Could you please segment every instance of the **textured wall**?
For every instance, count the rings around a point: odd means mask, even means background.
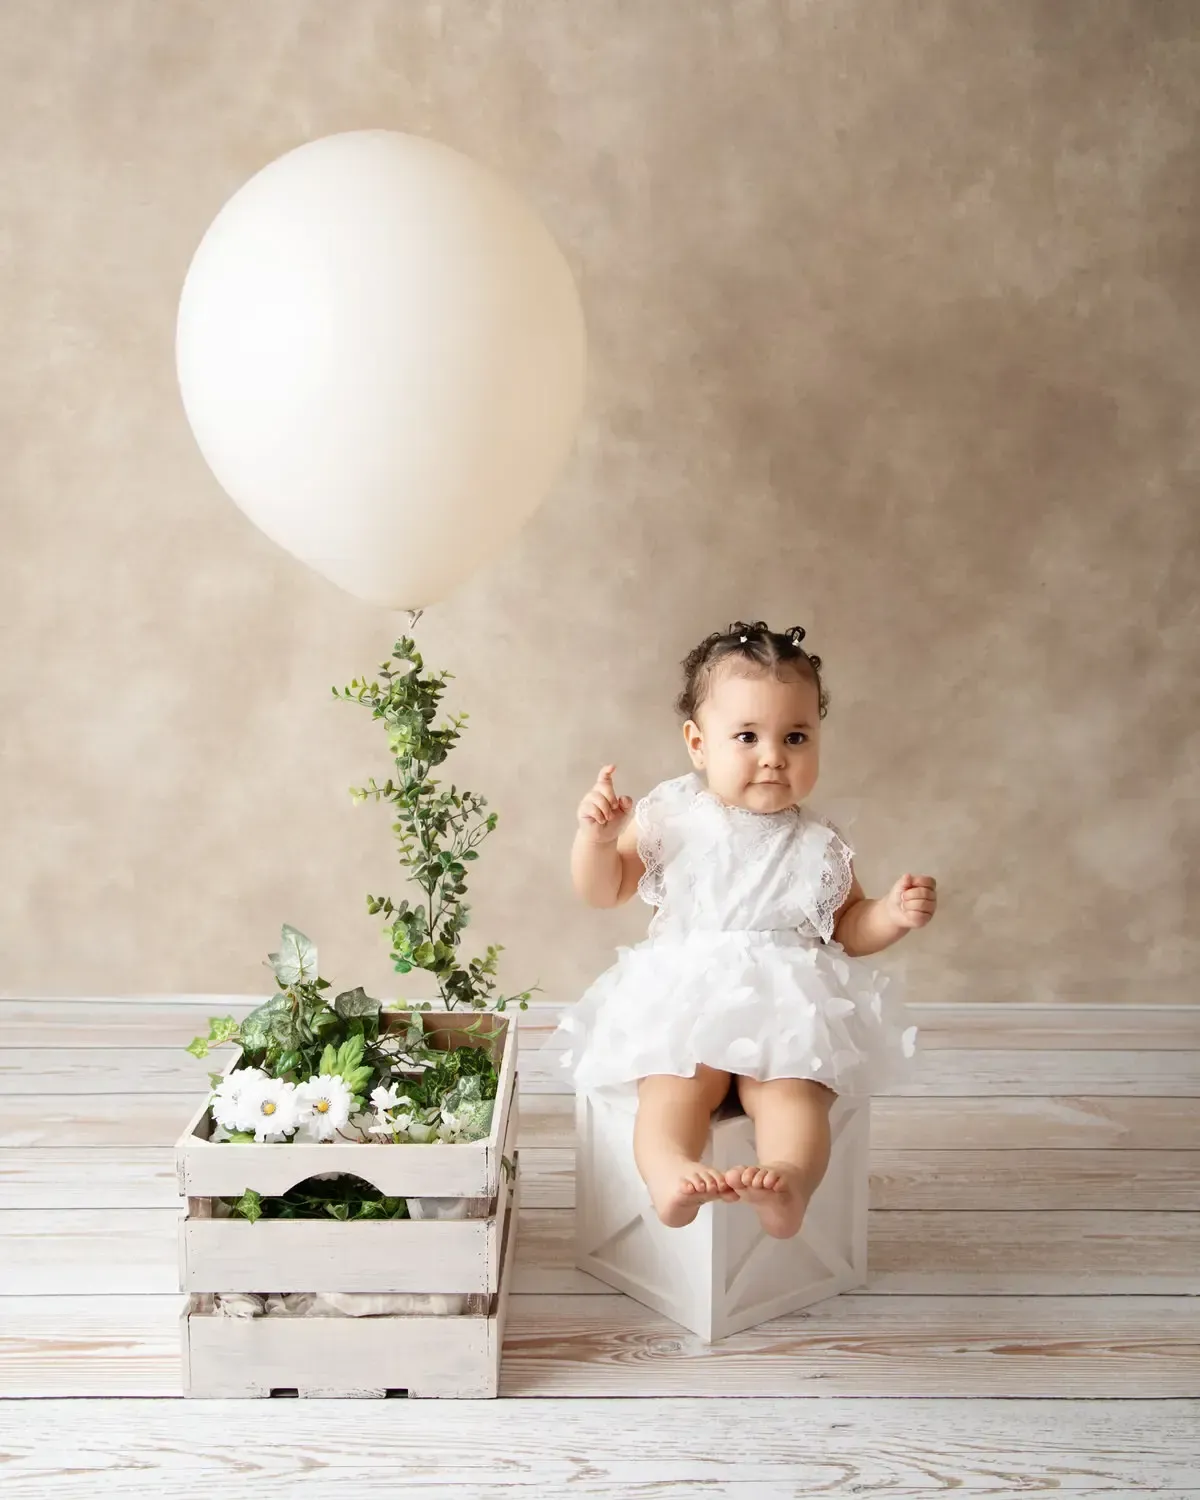
[[[254,991],[282,919],[315,936],[329,977],[397,993],[362,893],[396,886],[385,813],[351,806],[345,787],[388,766],[367,715],[332,702],[328,688],[381,659],[401,622],[350,601],[271,547],[219,492],[190,440],[173,383],[175,299],[192,252],[221,203],[260,166],[305,139],[373,125],[432,134],[504,172],[536,202],[577,268],[593,341],[588,419],[568,474],[515,546],[420,623],[426,656],[457,674],[452,704],[473,714],[453,777],[490,798],[502,822],[473,880],[477,937],[507,943],[505,979],[569,999],[646,921],[644,907],[596,914],[575,903],[566,874],[574,805],[606,758],[630,793],[687,768],[670,707],[679,659],[698,637],[738,613],[807,626],[834,695],[818,803],[850,810],[868,892],[910,868],[938,874],[945,904],[936,924],[894,953],[921,998],[1180,1001],[1195,995],[1199,765],[1196,610],[1200,7],[1168,0],[626,0],[327,0],[8,0],[0,9],[0,527],[0,990],[9,994]]]

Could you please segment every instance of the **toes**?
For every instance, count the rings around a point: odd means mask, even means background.
[[[724,1179],[728,1187],[737,1193],[762,1191],[777,1193],[786,1192],[788,1185],[788,1180],[785,1174],[777,1169],[759,1166],[744,1166],[730,1169],[725,1175]]]
[[[729,1191],[725,1179],[721,1174],[704,1167],[697,1167],[681,1180],[681,1191],[687,1195],[706,1196],[715,1196]]]

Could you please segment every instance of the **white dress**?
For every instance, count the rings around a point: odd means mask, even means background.
[[[893,982],[867,959],[849,956],[833,938],[834,917],[852,887],[852,850],[835,827],[802,806],[766,815],[726,805],[693,773],[661,783],[637,804],[638,850],[646,869],[638,894],[657,909],[644,942],[619,949],[617,962],[597,979],[561,1022],[557,1032],[567,1040],[559,1062],[578,1090],[636,1098],[636,1080],[651,1074],[694,1075],[698,1063],[761,1080],[793,1076],[818,1080],[840,1094],[868,1096],[914,1052],[915,1027],[908,1026],[893,988],[885,1009],[883,994]]]

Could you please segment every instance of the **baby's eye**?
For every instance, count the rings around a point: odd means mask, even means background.
[[[804,732],[796,731],[787,736],[789,743],[794,743],[798,744],[807,741],[807,736]]]
[[[751,731],[744,731],[737,734],[735,738],[740,742],[747,744],[756,742],[756,735]]]

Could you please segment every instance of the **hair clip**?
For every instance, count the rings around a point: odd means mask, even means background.
[[[805,628],[796,626],[790,629],[788,634],[794,647],[798,648],[806,635]]]
[[[745,643],[749,640],[747,635],[741,635],[739,639],[740,639],[740,643]]]

